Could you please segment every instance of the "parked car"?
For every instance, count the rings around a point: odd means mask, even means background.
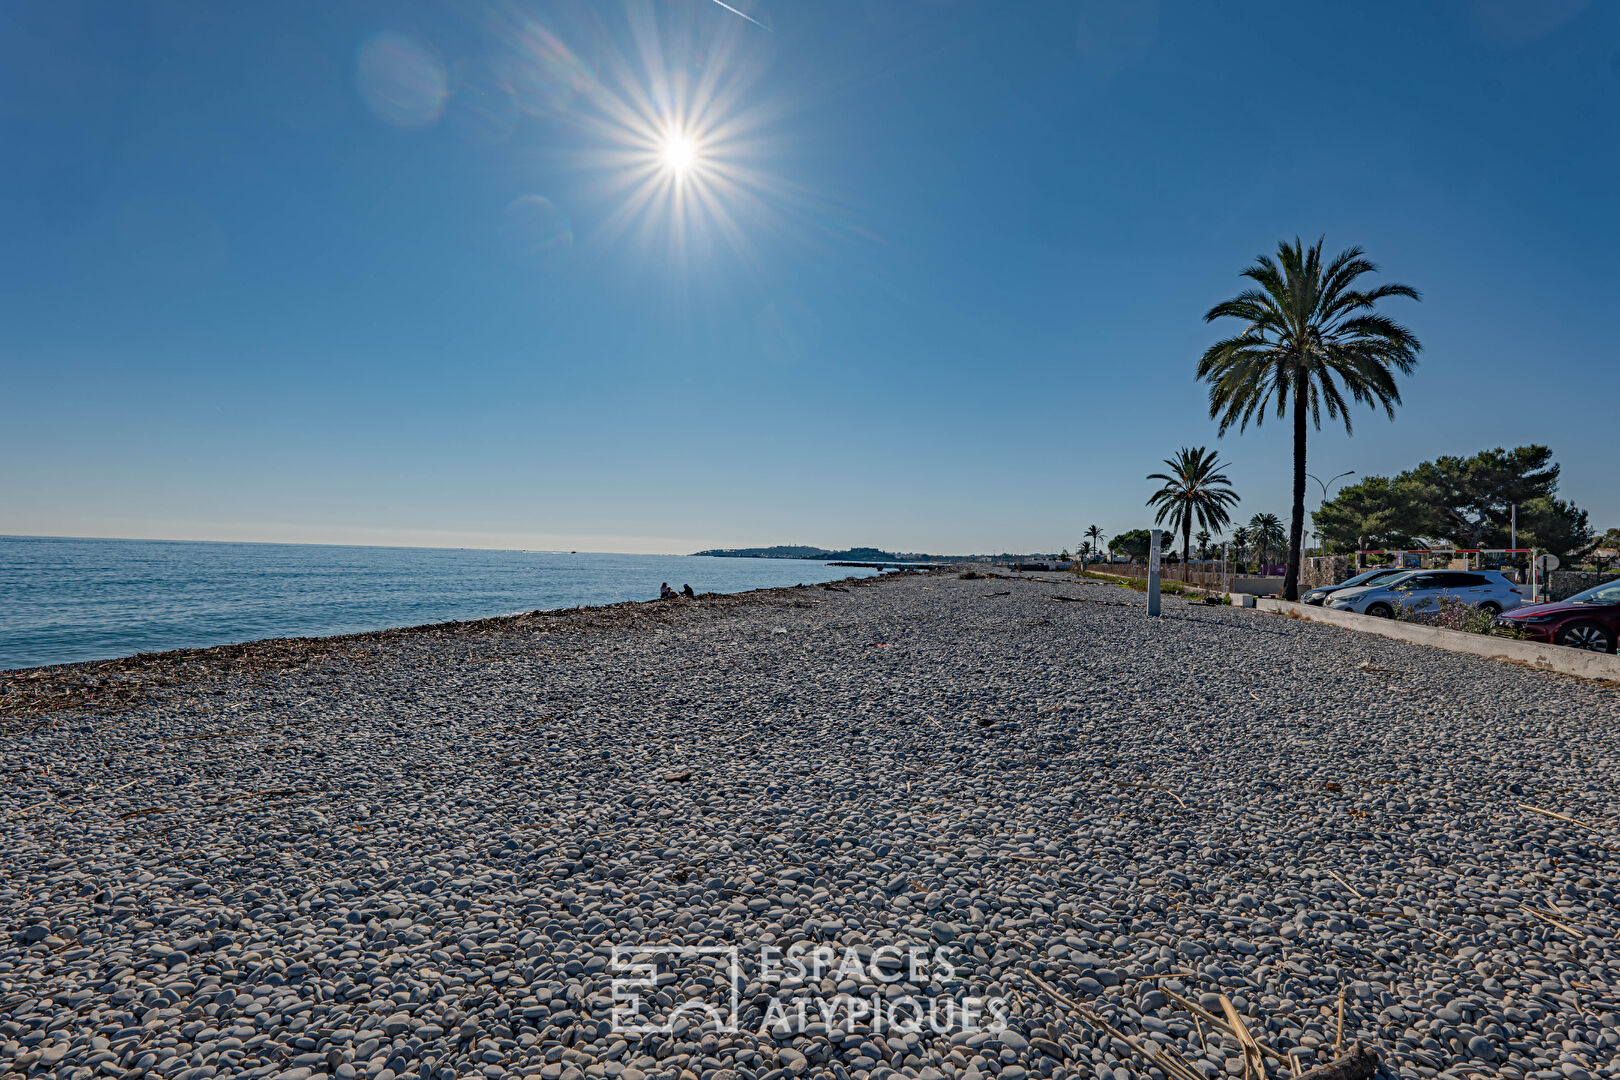
[[[1363,586],[1370,586],[1410,572],[1401,568],[1381,567],[1365,571],[1334,585],[1324,586],[1311,589],[1301,596],[1301,602],[1312,605],[1321,606],[1328,596],[1341,590]]]
[[[1521,631],[1529,639],[1594,651],[1615,653],[1620,636],[1620,581],[1611,581],[1591,588],[1561,601],[1524,606],[1498,617],[1497,624]]]
[[[1344,590],[1329,597],[1325,606],[1335,610],[1346,610],[1381,617],[1392,617],[1397,604],[1420,609],[1436,604],[1442,596],[1452,596],[1466,604],[1497,614],[1520,606],[1523,598],[1518,586],[1499,571],[1420,571],[1410,571],[1373,585]]]

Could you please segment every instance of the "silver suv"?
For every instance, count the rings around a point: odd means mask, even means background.
[[[1452,596],[1467,604],[1495,614],[1520,606],[1522,599],[1519,587],[1499,571],[1418,570],[1371,586],[1340,591],[1329,596],[1325,605],[1330,609],[1344,610],[1382,617],[1392,617],[1398,603],[1417,610],[1435,607],[1442,596]]]

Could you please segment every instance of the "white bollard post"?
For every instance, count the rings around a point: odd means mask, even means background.
[[[1150,534],[1149,569],[1147,603],[1149,616],[1158,616],[1160,612],[1160,561],[1162,530],[1154,529]]]

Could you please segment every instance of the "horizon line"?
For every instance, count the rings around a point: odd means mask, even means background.
[[[321,541],[224,539],[207,539],[190,537],[120,536],[95,536],[48,533],[20,533],[0,532],[0,540],[77,540],[151,543],[244,544],[271,546],[308,546],[354,548],[381,548],[399,550],[467,550],[551,554],[611,554],[680,557],[727,557],[703,555],[693,551],[623,551],[542,547],[529,548],[480,545],[476,544],[442,545],[402,543],[368,543]],[[778,547],[813,546],[792,544],[770,544],[704,548],[699,551],[723,551]],[[843,550],[852,550],[872,545],[851,545]],[[823,551],[833,552],[837,550],[823,547]],[[798,561],[818,561],[811,558]]]

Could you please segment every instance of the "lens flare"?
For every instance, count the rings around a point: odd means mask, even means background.
[[[551,30],[534,19],[522,19],[500,34],[505,46],[493,62],[497,79],[519,108],[531,116],[542,118],[567,115],[578,97],[588,98],[596,81],[592,70]]]
[[[461,62],[451,69],[451,97],[443,119],[444,126],[459,137],[477,145],[496,145],[506,142],[517,128],[520,116],[517,106],[506,89],[486,74],[483,68],[467,62]]]
[[[523,195],[509,204],[503,217],[501,236],[504,249],[513,263],[520,266],[531,266],[539,264],[572,245],[573,235],[567,216],[549,200],[540,195]]]
[[[361,45],[356,58],[355,83],[361,98],[379,120],[399,128],[419,128],[433,125],[444,112],[449,93],[447,69],[431,46],[410,35],[393,31],[383,31],[373,35]]]

